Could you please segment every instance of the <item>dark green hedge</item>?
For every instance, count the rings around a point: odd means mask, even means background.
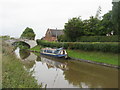
[[[112,35],[114,36],[82,36],[77,39],[78,42],[119,42],[120,40],[119,40],[117,35]]]
[[[76,49],[88,51],[98,51],[107,52],[120,53],[120,44],[119,46],[117,42],[50,42],[39,40],[37,40],[37,44],[40,45],[47,47],[53,47],[51,48],[55,47],[59,47],[57,48],[62,47],[64,47],[66,49]]]

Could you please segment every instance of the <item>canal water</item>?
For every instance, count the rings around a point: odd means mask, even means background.
[[[77,61],[71,60],[59,59],[50,57],[42,56],[38,53],[33,53],[28,51],[20,50],[18,47],[15,51],[16,56],[20,59],[24,66],[25,70],[33,74],[31,75],[37,80],[38,84],[42,84],[44,88],[45,86],[48,88],[117,88],[118,86],[118,69],[102,66],[88,63]]]

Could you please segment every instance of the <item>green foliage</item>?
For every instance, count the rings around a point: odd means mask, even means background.
[[[14,42],[12,45],[16,47],[19,47],[21,49],[29,49],[30,47],[30,45],[24,42],[20,41],[18,42]]]
[[[118,54],[108,53],[104,52],[106,53],[101,52],[91,51],[75,50],[69,50],[71,49],[67,50],[68,54],[68,56],[75,58],[77,58],[87,60],[98,62],[110,64],[114,65],[118,65]]]
[[[70,38],[68,38],[65,34],[63,35],[58,36],[58,41],[61,42],[66,42],[71,41]]]
[[[79,18],[74,17],[76,18],[69,19],[68,22],[69,23],[65,23],[64,30],[65,35],[70,39],[70,40],[75,41],[77,37],[82,36],[84,31],[83,30],[83,24],[82,20],[78,17]]]
[[[107,12],[109,13],[104,14],[103,18],[100,23],[99,26],[100,24],[99,31],[99,35],[103,35],[110,34],[111,35],[112,30],[115,34],[114,27],[112,20],[112,11]]]
[[[82,36],[106,36],[107,34],[112,35],[112,31],[113,33],[113,35],[119,35],[115,33],[118,33],[118,30],[115,29],[119,27],[118,22],[114,20],[112,21],[112,15],[112,11],[107,12],[109,13],[104,14],[102,19],[100,21],[99,19],[92,16],[88,19],[84,20],[82,20],[78,17],[79,18],[73,18],[67,21],[69,22],[65,23],[64,30],[65,35],[64,36],[60,36],[59,39],[59,41],[70,41],[75,42],[77,39],[78,38]],[[112,22],[114,21],[117,22],[116,24],[114,25],[113,23],[115,22]],[[114,18],[115,17],[115,15],[118,16],[115,13]],[[118,19],[117,17],[116,20],[118,20]],[[117,25],[117,26],[114,26]]]
[[[43,47],[39,45],[36,46],[32,48],[30,48],[30,50],[40,52],[40,49]]]
[[[32,28],[27,27],[22,34],[21,37],[22,38],[33,40],[35,39],[35,34]]]
[[[117,35],[114,35],[110,36],[84,36],[77,38],[77,41],[80,42],[119,42],[118,36]]]
[[[1,44],[3,44],[2,47],[3,47],[2,50],[3,48],[2,59],[2,87],[5,88],[40,88],[41,86],[42,85],[38,85],[36,79],[35,81],[34,77],[32,77],[31,73],[26,71],[23,67],[23,66],[22,62],[18,59],[16,57],[14,53],[13,52],[13,48],[8,45],[4,43]]]
[[[120,35],[120,0],[119,2],[115,2],[113,3],[112,14],[112,18],[115,29],[114,32],[115,30],[115,35]]]
[[[92,15],[90,18],[91,19],[85,20],[83,21],[84,25],[83,28],[84,26],[84,35],[87,36],[92,36],[99,35],[98,31],[99,32],[98,30],[100,21],[100,20],[96,18],[95,19]]]
[[[2,40],[6,40],[10,39],[10,36],[6,35],[4,36],[0,36],[0,38],[4,39]]]
[[[37,42],[38,45],[41,45],[47,47],[59,47],[57,48],[62,47],[63,47],[67,49],[75,49],[89,51],[96,51],[109,52],[116,53],[120,53],[120,49],[119,51],[120,47],[120,44],[119,46],[117,42],[112,43],[114,42],[62,42],[64,43],[60,42],[62,43],[56,42],[51,42],[43,41],[38,39]]]

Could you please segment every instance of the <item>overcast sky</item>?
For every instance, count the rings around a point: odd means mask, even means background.
[[[81,16],[82,20],[87,19],[91,16],[95,16],[97,10],[100,5],[102,9],[101,16],[106,13],[110,10],[112,10],[112,0],[0,0],[0,31],[2,31],[0,34],[3,35],[9,35],[13,37],[19,37],[26,27],[34,28],[33,29],[36,35],[36,38],[40,38],[44,36],[47,29],[50,28],[54,29],[59,28],[57,29],[62,29],[64,28],[64,24],[71,18]]]

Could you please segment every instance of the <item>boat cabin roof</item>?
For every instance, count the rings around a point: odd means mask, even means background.
[[[61,48],[59,48],[55,49],[51,48],[42,48],[42,50],[65,50]]]
[[[55,50],[57,49],[47,48],[42,48],[42,50]]]

